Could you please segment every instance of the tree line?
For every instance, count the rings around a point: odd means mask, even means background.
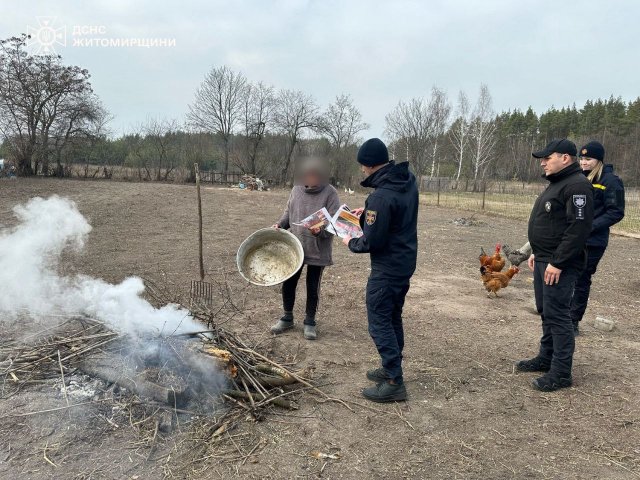
[[[329,159],[333,183],[353,187],[359,176],[355,156],[362,135],[369,127],[349,94],[340,94],[324,109],[310,94],[301,90],[279,89],[261,82],[252,82],[241,73],[224,66],[211,68],[196,90],[185,119],[150,118],[125,135],[114,139],[108,128],[111,117],[91,88],[90,73],[81,67],[65,65],[61,56],[31,56],[26,49],[27,35],[0,40],[0,155],[15,163],[20,175],[70,176],[75,164],[103,166],[104,176],[109,176],[114,167],[129,167],[142,180],[168,181],[179,171],[192,172],[193,163],[198,163],[206,170],[252,174],[283,184],[291,180],[297,158],[313,155]],[[579,144],[594,139],[602,141],[607,149],[607,159],[613,161],[628,184],[637,184],[640,179],[640,98],[629,102],[614,97],[586,102],[584,106],[552,107],[538,115],[532,108],[495,113],[488,85],[481,85],[473,101],[462,91],[452,102],[445,91],[435,86],[425,96],[402,100],[386,115],[384,136],[388,141],[392,157],[399,161],[409,160],[417,175],[423,178],[447,177],[467,188],[475,188],[486,179],[529,182],[539,179],[539,169],[530,152],[553,138],[569,137]]]

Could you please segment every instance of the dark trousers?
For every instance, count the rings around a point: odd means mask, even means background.
[[[544,285],[544,274],[548,263],[535,261],[534,286],[536,307],[541,316],[542,322],[542,337],[540,343],[540,358],[551,362],[551,373],[564,377],[571,375],[573,355],[575,348],[574,332],[570,313],[572,297],[577,278],[581,272],[574,268],[565,268],[560,275],[559,283],[552,285]]]
[[[313,326],[316,325],[315,318],[319,302],[321,280],[324,267],[320,266],[307,265],[306,283],[307,293],[305,316],[304,324]],[[282,287],[283,307],[285,312],[292,312],[295,304],[296,294],[296,289],[304,267],[304,266],[290,278],[283,283]]]
[[[571,317],[573,322],[578,322],[582,320],[587,307],[592,281],[591,277],[595,274],[599,263],[605,253],[605,248],[597,247],[588,247],[587,265],[577,280],[574,290],[571,305]]]
[[[402,364],[402,354],[404,346],[404,334],[402,320],[402,312],[406,296],[410,286],[410,278],[402,279],[391,279],[372,275],[368,281],[366,291],[366,300],[369,332],[375,344],[381,359],[382,366],[395,383],[402,383],[403,379]]]

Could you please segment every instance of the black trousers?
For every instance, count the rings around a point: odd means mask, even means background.
[[[305,316],[304,324],[313,326],[316,325],[315,318],[319,302],[321,282],[324,267],[320,266],[307,265],[306,283],[307,293]],[[290,278],[283,283],[282,287],[283,307],[285,312],[292,312],[295,304],[296,296],[296,289],[304,267],[304,266]]]
[[[539,356],[545,360],[550,361],[551,367],[550,373],[565,377],[571,375],[573,355],[575,348],[574,330],[570,313],[571,307],[571,302],[576,281],[581,272],[574,268],[567,268],[562,271],[558,284],[552,285],[544,285],[544,274],[548,263],[535,261],[534,286],[536,307],[541,316],[542,322],[542,333]]]
[[[587,307],[592,281],[591,277],[595,274],[599,263],[605,252],[605,248],[597,247],[588,247],[588,252],[587,265],[577,280],[574,290],[571,305],[571,317],[573,322],[578,322],[582,320]]]
[[[382,366],[395,383],[403,383],[402,363],[404,343],[404,335],[402,317],[402,313],[406,295],[410,287],[410,278],[401,279],[376,276],[375,274],[369,277],[366,290],[366,299],[369,333],[375,344],[381,359]]]

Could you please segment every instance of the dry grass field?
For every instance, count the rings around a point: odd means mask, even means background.
[[[256,192],[204,187],[205,266],[213,279],[225,275],[242,313],[225,325],[278,357],[314,369],[314,378],[330,396],[343,399],[351,409],[309,393],[301,394],[297,412],[275,410],[261,422],[243,421],[216,455],[194,459],[191,453],[199,439],[188,421],[170,435],[159,435],[152,446],[142,438],[143,425],[110,420],[115,414],[105,405],[97,404],[33,415],[21,414],[64,406],[66,401],[54,382],[34,385],[9,398],[0,399],[0,479],[78,478],[115,479],[199,478],[459,479],[627,479],[640,477],[640,269],[640,241],[614,236],[594,282],[593,295],[576,349],[573,388],[544,394],[529,387],[533,375],[514,372],[514,361],[536,355],[541,320],[533,313],[531,273],[523,271],[497,299],[488,299],[479,278],[477,258],[481,244],[487,250],[498,242],[518,245],[525,242],[526,226],[523,220],[475,214],[476,226],[458,226],[453,221],[469,212],[423,205],[419,220],[419,265],[407,300],[405,370],[409,401],[398,405],[371,405],[360,397],[366,370],[376,365],[377,355],[367,332],[364,299],[369,258],[350,254],[340,243],[334,243],[334,264],[324,276],[317,342],[304,341],[300,327],[273,339],[268,328],[280,315],[279,289],[248,286],[235,271],[235,251],[243,239],[257,229],[272,224],[286,203],[286,191]],[[73,199],[94,228],[83,253],[66,255],[63,271],[85,273],[114,283],[134,274],[159,281],[182,293],[197,275],[195,187],[187,185],[41,179],[0,182],[0,223],[5,229],[16,224],[10,209],[34,196],[60,195]],[[16,338],[32,324],[0,321],[0,340]],[[614,319],[617,328],[604,333],[591,326],[596,314]],[[358,194],[341,199],[354,208],[363,204],[364,196]],[[317,458],[311,452],[331,453],[333,458]]]

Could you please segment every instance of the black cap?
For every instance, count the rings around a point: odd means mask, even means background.
[[[566,139],[557,139],[552,141],[542,150],[531,153],[534,158],[545,158],[553,153],[566,154],[573,156],[577,156],[577,150],[576,145],[572,142]]]
[[[363,143],[358,152],[357,157],[357,161],[361,164],[368,167],[376,167],[374,166],[385,164],[389,162],[389,157],[386,145],[379,138],[371,138]]]
[[[604,147],[600,142],[595,141],[591,141],[582,147],[580,151],[580,157],[586,157],[596,159],[600,161],[604,161],[605,152]]]

